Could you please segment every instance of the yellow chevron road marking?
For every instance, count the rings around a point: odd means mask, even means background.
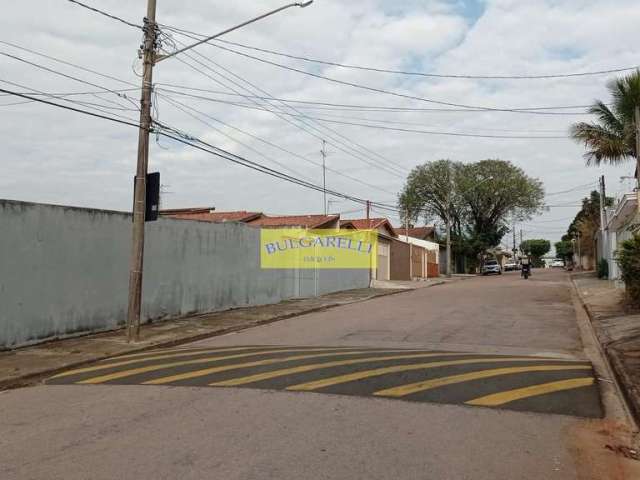
[[[255,350],[265,347],[234,347],[230,348],[223,348],[204,350],[178,350],[174,352],[158,352],[158,354],[147,357],[114,362],[76,369],[58,374],[49,379],[53,379],[65,377],[78,374],[96,371],[148,361],[159,360],[166,358],[176,358],[204,354],[245,350]],[[117,357],[113,360],[119,360],[126,357]]]
[[[461,365],[479,363],[525,362],[539,361],[544,360],[527,357],[505,357],[499,358],[491,357],[489,358],[479,358],[450,361],[446,361],[404,365],[398,365],[357,372],[353,373],[290,386],[286,388],[287,390],[298,391],[309,391],[321,388],[354,381],[388,374],[408,371],[434,368],[446,366]]]
[[[564,365],[535,365],[537,366],[513,367],[509,367],[478,371],[428,380],[390,388],[374,392],[375,396],[400,397],[415,393],[424,391],[447,385],[455,384],[475,380],[510,374],[519,373],[545,371],[586,370],[591,370],[591,365],[578,365],[574,366]]]
[[[215,373],[251,367],[268,365],[290,361],[332,356],[353,355],[367,353],[369,351],[352,351],[346,352],[337,352],[308,355],[301,355],[286,357],[282,357],[237,364],[227,365],[198,370],[154,379],[141,383],[147,385],[156,385],[170,383],[176,381],[195,378]]]
[[[303,350],[297,349],[277,349],[239,354],[225,356],[221,356],[202,358],[191,360],[151,365],[137,368],[120,371],[75,382],[79,384],[93,384],[106,382],[112,380],[123,378],[137,374],[150,372],[178,366],[203,364],[204,363],[213,363],[221,361],[273,353],[283,353],[309,351],[308,349]],[[323,351],[329,349],[318,349],[315,351]]]
[[[371,357],[357,359],[345,360],[305,365],[241,377],[231,379],[213,383],[209,386],[236,386],[289,375],[327,368],[373,362],[416,358],[435,357],[443,357],[472,355],[468,353],[449,353],[445,352],[437,353],[433,353],[414,354]]]
[[[521,399],[561,391],[573,389],[591,385],[595,382],[593,377],[586,377],[582,378],[577,378],[546,383],[517,389],[497,393],[481,397],[464,402],[469,405],[482,406],[498,406]]]

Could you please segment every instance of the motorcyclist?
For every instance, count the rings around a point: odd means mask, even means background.
[[[521,258],[521,276],[524,277],[526,272],[527,275],[531,275],[531,261],[529,257],[530,256],[525,256]]]

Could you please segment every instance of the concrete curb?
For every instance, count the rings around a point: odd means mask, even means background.
[[[608,369],[614,374],[616,384],[624,399],[627,409],[638,427],[640,424],[640,393],[633,385],[633,383],[627,374],[618,352],[608,344],[602,344],[599,340],[594,328],[593,323],[596,319],[596,315],[586,302],[575,281],[573,275],[570,276],[571,283],[576,293],[581,305],[587,314],[591,330],[594,338],[598,343],[603,353],[602,357],[607,364]]]
[[[23,387],[30,386],[45,378],[70,369],[83,367],[99,361],[126,355],[148,351],[160,348],[168,348],[245,330],[251,328],[276,322],[312,313],[320,312],[341,306],[359,303],[387,296],[415,291],[421,289],[449,283],[443,280],[417,289],[401,289],[375,293],[370,296],[351,301],[331,303],[298,311],[275,316],[267,319],[249,322],[245,324],[224,328],[209,332],[202,333],[143,346],[114,354],[98,355],[92,358],[70,363],[60,367],[50,368],[5,380],[0,380],[0,391]],[[103,332],[96,335],[105,334]]]
[[[636,387],[634,385],[625,368],[619,352],[614,348],[605,347],[605,350],[611,362],[613,369],[618,381],[622,386],[622,390],[633,414],[635,416],[636,422],[640,422],[640,390]]]

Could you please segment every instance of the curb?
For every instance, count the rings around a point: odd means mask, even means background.
[[[387,296],[410,292],[418,289],[396,289],[386,292],[382,292],[350,302],[336,302],[295,312],[275,316],[268,319],[253,321],[244,324],[221,329],[157,343],[113,354],[101,355],[88,359],[67,364],[63,366],[47,369],[6,380],[0,380],[0,392],[12,389],[31,386],[46,377],[60,373],[69,369],[83,367],[99,361],[130,354],[143,352],[155,349],[173,347],[244,330],[258,326],[264,325],[312,313],[320,312],[341,306],[359,303]],[[422,288],[428,288],[448,282],[442,281]]]
[[[640,392],[636,392],[630,379],[627,374],[622,361],[617,351],[608,344],[602,344],[598,338],[594,328],[593,323],[596,317],[592,310],[586,303],[572,275],[571,277],[571,283],[579,299],[581,304],[589,319],[589,323],[594,337],[604,355],[602,356],[610,371],[613,372],[619,390],[622,394],[627,405],[627,408],[637,425],[640,425]]]
[[[619,382],[622,386],[623,393],[637,422],[640,421],[640,392],[637,387],[634,387],[632,382],[628,375],[623,362],[618,351],[612,348],[605,347],[605,350],[610,360],[613,367],[613,370]]]

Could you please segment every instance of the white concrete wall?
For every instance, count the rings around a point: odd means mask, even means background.
[[[0,350],[76,334],[113,329],[125,322],[126,316],[131,229],[131,216],[125,213],[0,200]],[[299,296],[311,296],[342,290],[367,287],[369,282],[368,270],[262,270],[259,264],[259,230],[239,223],[213,223],[161,218],[147,224],[143,294],[143,318],[147,321],[243,306],[273,303]]]

